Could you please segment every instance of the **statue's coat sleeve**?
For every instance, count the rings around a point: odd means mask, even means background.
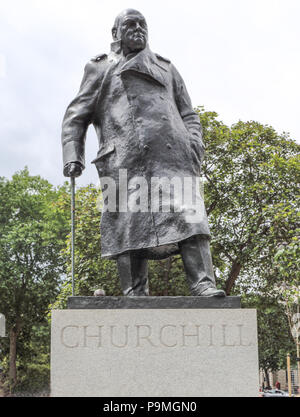
[[[94,61],[89,61],[85,67],[83,79],[78,93],[74,100],[70,104],[67,109],[63,120],[62,131],[62,137],[63,159],[64,167],[71,162],[79,163],[84,169],[85,163],[85,142],[87,127],[92,123],[99,90],[100,79],[99,63]]]

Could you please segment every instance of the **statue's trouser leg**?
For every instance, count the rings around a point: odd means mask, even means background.
[[[121,255],[117,258],[117,263],[121,286],[124,295],[129,296],[149,296],[148,277],[148,262],[146,258],[140,257],[138,252],[130,252],[125,254]]]
[[[192,295],[200,295],[206,288],[216,288],[216,284],[214,276],[212,260],[209,243],[209,239],[198,236],[193,236],[193,237],[179,243],[182,258],[185,270]]]

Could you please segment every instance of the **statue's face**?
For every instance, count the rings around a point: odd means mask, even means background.
[[[125,47],[128,51],[132,52],[139,51],[145,48],[147,43],[148,36],[148,32],[147,25],[145,18],[140,14],[129,14],[124,16],[120,24],[119,30],[120,38],[122,42],[123,48]]]

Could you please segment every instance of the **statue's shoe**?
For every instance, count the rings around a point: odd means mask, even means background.
[[[224,291],[216,288],[209,287],[200,294],[201,297],[225,297],[226,295]]]

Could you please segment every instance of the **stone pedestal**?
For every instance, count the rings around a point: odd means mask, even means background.
[[[239,301],[229,296],[226,301],[231,308],[219,308],[224,299],[205,299],[204,303],[211,303],[212,308],[199,308],[199,297],[166,297],[168,308],[162,308],[160,297],[147,297],[146,308],[142,298],[108,297],[99,298],[89,297],[72,297],[69,301],[69,307],[73,305],[73,309],[63,310],[53,310],[52,315],[51,356],[51,396],[138,397],[171,397],[238,396],[258,396],[258,361],[256,311],[237,308]],[[193,298],[197,306],[193,307]]]

